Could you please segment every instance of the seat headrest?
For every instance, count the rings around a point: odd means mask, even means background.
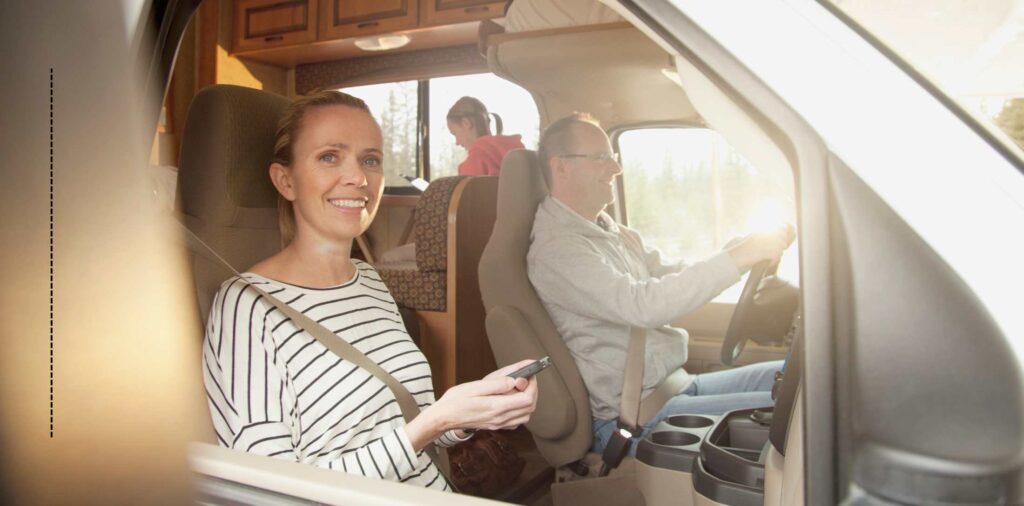
[[[525,238],[527,242],[518,242],[522,246],[529,247],[529,238],[538,205],[549,193],[547,184],[542,175],[536,151],[522,149],[509,152],[504,160],[497,207],[497,211],[500,221],[513,228],[507,232],[518,240]],[[504,167],[510,168],[506,176]]]
[[[206,223],[225,226],[263,226],[255,223],[247,224],[250,219],[244,209],[261,208],[276,208],[278,195],[268,176],[268,170],[273,154],[277,125],[289,103],[287,98],[258,90],[230,85],[214,85],[197,92],[190,107],[183,136],[179,173],[179,189],[183,214],[201,219]]]

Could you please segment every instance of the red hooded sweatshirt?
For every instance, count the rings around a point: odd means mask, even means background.
[[[520,149],[524,148],[519,134],[513,135],[491,135],[479,137],[468,149],[467,158],[458,166],[458,174],[470,176],[495,176],[499,174],[502,160],[506,153],[514,149]]]

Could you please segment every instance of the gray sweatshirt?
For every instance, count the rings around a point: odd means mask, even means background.
[[[740,274],[730,255],[725,251],[699,263],[665,262],[658,250],[645,245],[641,236],[629,228],[619,226],[603,211],[597,219],[605,228],[584,218],[550,195],[538,206],[532,231],[528,262],[529,278],[573,356],[589,392],[593,417],[605,420],[618,418],[628,344],[631,326],[647,328],[644,381],[644,397],[669,374],[686,363],[688,335],[685,330],[668,326],[672,322],[704,305],[726,288],[739,281]]]

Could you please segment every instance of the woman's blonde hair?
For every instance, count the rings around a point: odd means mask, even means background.
[[[342,105],[368,112],[371,112],[364,101],[358,98],[336,90],[322,90],[298,97],[288,106],[278,124],[272,161],[290,168],[294,161],[294,144],[302,129],[302,121],[307,111],[314,108],[327,106]],[[294,238],[296,224],[292,202],[279,193],[278,197],[279,227],[283,246],[287,246]]]

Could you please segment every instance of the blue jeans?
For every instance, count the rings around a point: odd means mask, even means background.
[[[662,409],[649,421],[644,425],[642,438],[658,423],[666,417],[679,414],[698,414],[719,415],[733,410],[763,407],[774,405],[769,394],[774,382],[775,372],[780,371],[784,361],[773,361],[754,364],[732,369],[696,375],[693,382],[684,390],[670,399]],[[603,451],[616,427],[617,420],[606,420],[594,419],[593,424],[594,437],[592,451],[599,453]],[[635,455],[637,445],[633,444],[630,450],[630,456]]]

